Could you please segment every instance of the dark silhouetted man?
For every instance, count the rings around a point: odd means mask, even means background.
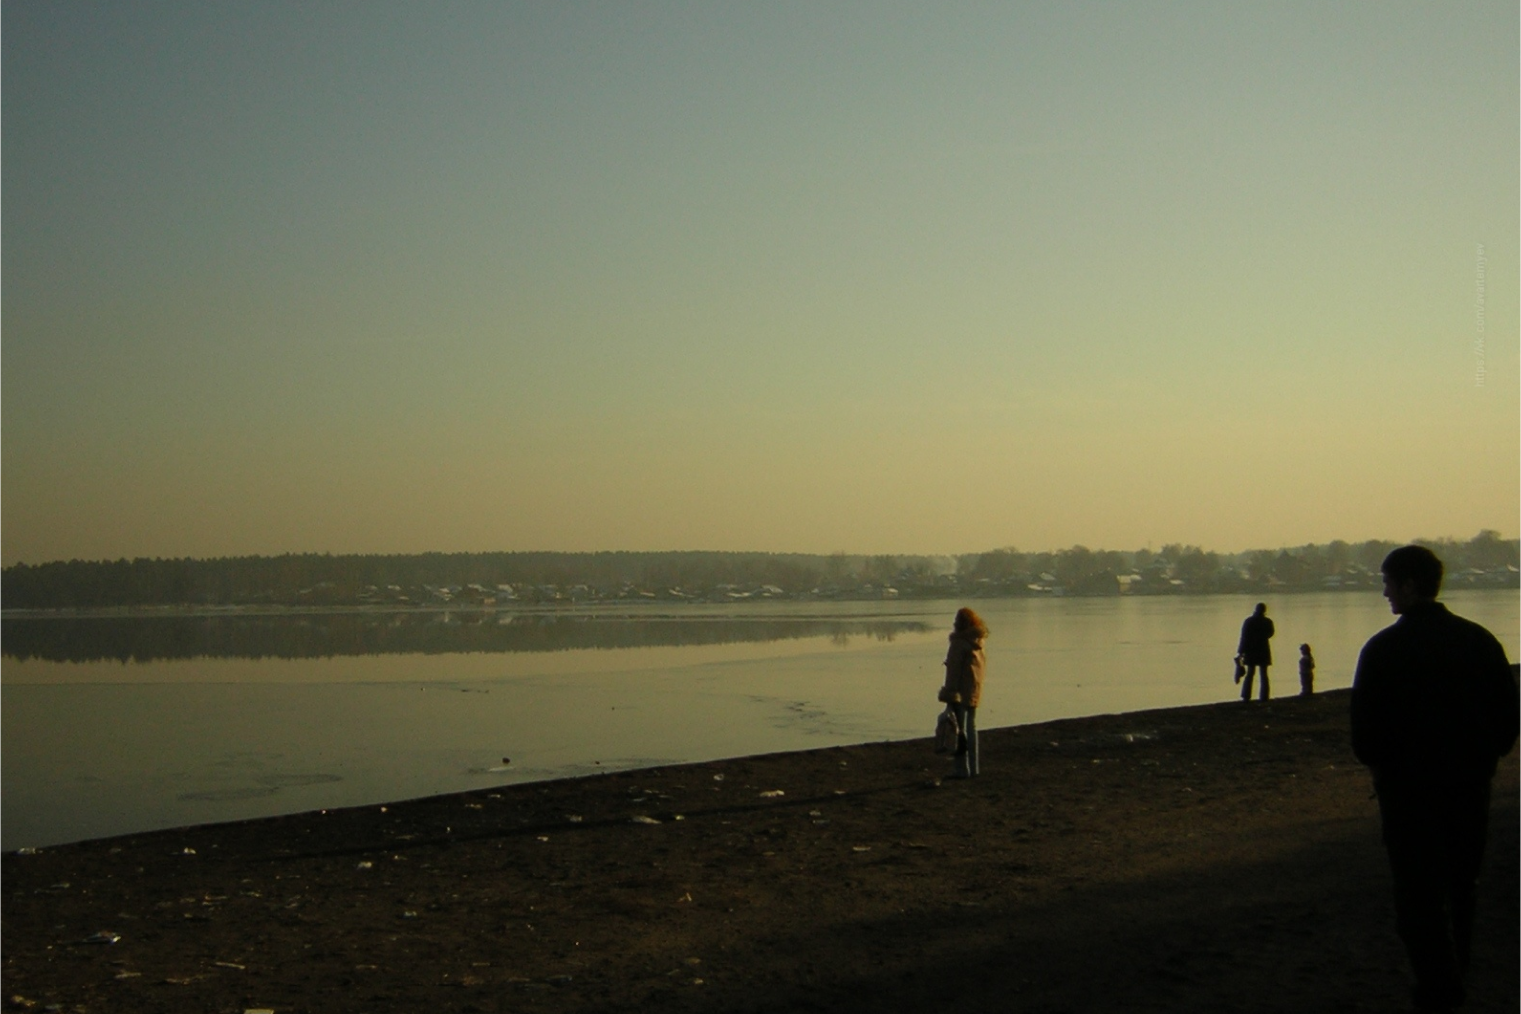
[[[1272,662],[1271,648],[1269,643],[1275,632],[1273,621],[1266,617],[1267,606],[1259,602],[1255,607],[1253,614],[1244,621],[1238,646],[1238,655],[1247,669],[1242,684],[1242,700],[1247,701],[1251,699],[1254,672],[1260,671],[1261,681],[1260,699],[1266,701],[1270,695],[1268,669]]]
[[[1392,551],[1383,562],[1384,594],[1399,620],[1370,639],[1360,654],[1352,695],[1351,724],[1353,752],[1371,771],[1379,802],[1385,844],[1392,874],[1397,927],[1416,977],[1414,999],[1418,1010],[1446,1010],[1462,1004],[1471,947],[1476,889],[1487,831],[1490,785],[1499,758],[1508,753],[1518,737],[1518,692],[1503,648],[1489,630],[1451,613],[1437,600],[1443,573],[1442,562],[1425,547],[1408,546]]]

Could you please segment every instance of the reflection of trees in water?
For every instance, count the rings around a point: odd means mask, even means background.
[[[845,647],[853,635],[891,642],[900,632],[928,630],[928,625],[917,621],[877,619],[660,617],[642,618],[538,614],[444,613],[440,614],[330,614],[326,615],[26,618],[4,619],[0,641],[5,656],[20,660],[141,662],[202,657],[249,658],[309,658],[378,654],[427,654],[477,652],[546,652],[566,650],[722,644],[824,637]]]
[[[842,625],[829,631],[829,637],[832,644],[841,648],[848,647],[852,636],[867,635],[880,642],[894,642],[899,632],[906,630],[922,631],[929,629],[929,625],[921,623],[878,623],[874,624],[862,624]]]

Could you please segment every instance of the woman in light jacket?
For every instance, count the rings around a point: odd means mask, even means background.
[[[988,629],[976,612],[964,606],[956,613],[952,632],[949,636],[949,648],[945,662],[945,682],[938,698],[953,709],[961,733],[955,758],[956,763],[955,778],[969,778],[979,773],[976,721],[976,710],[979,704],[985,663],[983,641],[988,635]]]

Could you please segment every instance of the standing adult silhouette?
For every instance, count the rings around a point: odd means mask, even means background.
[[[1396,924],[1416,978],[1413,998],[1418,1011],[1449,1010],[1464,1003],[1478,880],[1487,832],[1491,783],[1499,758],[1508,753],[1518,739],[1518,690],[1503,648],[1488,629],[1449,612],[1437,599],[1443,574],[1442,562],[1426,547],[1408,546],[1393,551],[1383,561],[1384,594],[1398,620],[1368,640],[1358,659],[1351,699],[1352,751],[1371,770],[1393,882]]]
[[[1258,602],[1252,614],[1243,623],[1237,651],[1246,671],[1242,684],[1242,701],[1251,700],[1254,673],[1260,672],[1260,700],[1267,701],[1270,696],[1268,669],[1272,662],[1270,641],[1275,632],[1273,621],[1266,616],[1266,604]]]

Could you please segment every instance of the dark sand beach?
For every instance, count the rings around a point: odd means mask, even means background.
[[[1393,927],[1388,878],[1368,776],[1348,750],[1346,692],[1248,705],[1232,703],[1052,722],[983,732],[984,775],[971,781],[939,781],[951,766],[924,739],[730,760],[86,842],[3,858],[3,991],[10,1009],[106,1012],[737,1011],[1005,1010],[1039,1012],[1176,1011],[1406,1011],[1409,972]],[[1468,1010],[1514,1013],[1520,1002],[1516,754],[1500,766]]]

